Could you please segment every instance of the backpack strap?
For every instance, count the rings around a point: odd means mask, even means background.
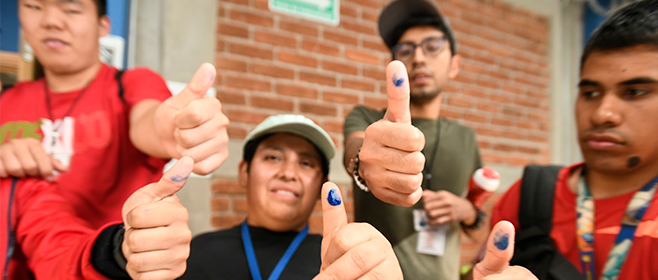
[[[122,77],[125,72],[125,70],[119,70],[115,75],[116,81],[117,79],[118,89],[118,95],[121,100],[125,105],[126,101],[124,97],[124,90],[122,82]]]
[[[519,217],[520,231],[530,228],[537,225],[544,233],[550,233],[552,222],[553,199],[555,186],[561,166],[543,166],[531,165],[526,167],[524,171],[520,193]]]

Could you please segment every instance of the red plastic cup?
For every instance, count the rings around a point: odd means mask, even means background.
[[[479,209],[481,208],[483,204],[493,193],[500,185],[500,175],[496,171],[491,168],[487,167],[483,167],[483,168],[476,170],[471,178],[469,186],[469,190],[467,198],[470,201]]]

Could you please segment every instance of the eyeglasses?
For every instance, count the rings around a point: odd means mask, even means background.
[[[416,47],[420,47],[423,51],[424,55],[433,57],[439,54],[446,46],[448,42],[445,37],[431,37],[424,40],[420,43],[416,44],[409,42],[402,43],[397,45],[392,48],[392,52],[395,59],[403,61],[408,61],[414,57],[416,49]]]

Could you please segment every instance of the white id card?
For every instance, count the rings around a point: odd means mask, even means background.
[[[445,251],[445,244],[447,232],[449,225],[445,225],[433,226],[427,225],[427,216],[425,211],[417,208],[414,212],[414,226],[417,232],[418,230],[417,252],[437,256],[443,256]]]

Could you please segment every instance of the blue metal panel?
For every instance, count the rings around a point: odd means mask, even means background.
[[[585,4],[585,8],[583,20],[584,20],[584,44],[585,46],[594,30],[604,21],[605,17],[597,14],[593,11],[591,9],[588,4]],[[603,7],[608,8],[610,5],[610,0],[597,0]]]
[[[129,22],[130,18],[129,14],[130,8],[130,0],[108,0],[107,7],[107,13],[112,23],[111,34],[115,35],[120,36],[127,40],[129,28]]]
[[[5,51],[18,52],[19,48],[19,26],[17,4],[18,0],[0,0],[0,50]]]

